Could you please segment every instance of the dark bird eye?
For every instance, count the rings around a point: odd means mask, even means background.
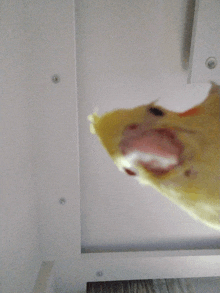
[[[149,109],[150,113],[151,113],[156,116],[163,116],[166,114],[164,112],[157,108],[153,107],[152,107]]]

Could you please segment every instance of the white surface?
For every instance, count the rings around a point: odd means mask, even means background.
[[[220,34],[220,2],[217,0],[208,1],[206,0],[197,0],[196,5],[194,25],[192,39],[192,48],[190,54],[190,74],[189,79],[191,83],[197,83],[206,82],[211,80],[220,83],[220,48],[219,44]],[[210,69],[206,67],[205,62],[210,57],[215,57],[217,61],[217,65],[214,69]]]
[[[31,292],[41,264],[42,258],[40,247],[38,215],[38,200],[36,191],[33,171],[32,142],[32,128],[30,124],[32,95],[30,88],[31,86],[26,79],[28,75],[28,65],[30,54],[30,49],[28,37],[29,30],[25,21],[24,22],[25,15],[21,13],[23,6],[21,1],[1,1],[1,50],[0,82],[1,90],[1,162],[1,210],[0,214],[1,232],[0,260],[1,284],[2,293],[16,293]]]
[[[119,172],[100,144],[97,138],[91,135],[89,131],[87,117],[97,105],[100,113],[120,107],[132,107],[150,102],[160,98],[158,103],[172,110],[183,111],[202,101],[206,96],[209,84],[187,85],[187,72],[182,69],[181,56],[181,49],[185,9],[181,1],[176,1],[175,5],[170,1],[105,2],[91,1],[76,1],[77,74],[79,116],[81,201],[82,249],[87,252],[104,251],[118,251],[144,249],[150,250],[159,249],[218,247],[220,242],[218,233],[193,220],[188,215],[151,188],[141,186],[132,178]]]
[[[166,275],[180,277],[185,275],[204,276],[219,275],[220,260],[214,248],[219,247],[219,234],[194,221],[151,188],[143,188],[134,181],[118,172],[94,136],[90,135],[87,117],[97,105],[101,112],[124,106],[128,107],[149,102],[160,97],[160,104],[174,110],[183,110],[203,100],[209,88],[208,84],[186,85],[188,73],[182,69],[181,56],[182,36],[186,1],[133,1],[77,1],[77,69],[75,57],[74,26],[74,9],[72,1],[2,1],[1,13],[2,23],[1,35],[2,41],[3,63],[1,68],[3,139],[1,220],[2,224],[2,289],[4,293],[19,292],[31,292],[42,261],[54,261],[58,280],[62,280],[67,287],[85,287],[86,280],[97,280],[96,270],[105,267],[104,280],[120,276],[120,260],[127,259],[123,264],[130,266],[129,272],[121,272],[122,277],[162,277]],[[214,250],[203,256],[197,251],[197,261],[190,259],[194,252],[187,251],[184,257],[170,256],[166,252],[156,255],[150,252],[143,255],[118,253],[81,254],[80,199],[81,205],[82,249],[103,251],[110,250],[121,251],[145,249],[209,248]],[[78,140],[77,141],[79,114],[80,148],[80,189],[79,184]],[[61,81],[57,85],[51,82],[52,74],[60,74]],[[136,261],[136,266],[147,274],[139,274],[132,265],[133,257]],[[59,205],[59,199],[65,197],[66,205]],[[78,85],[78,94],[76,94],[76,70]],[[77,99],[79,110],[77,114]]]
[[[153,253],[149,252],[109,253],[100,253],[84,254],[81,258],[61,260],[57,262],[54,272],[57,277],[57,293],[60,292],[85,292],[86,286],[85,280],[88,282],[130,280],[169,278],[189,278],[209,276],[219,276],[220,272],[220,260],[219,251],[205,251],[172,251],[162,252],[158,251]],[[218,285],[218,280],[216,283],[213,279],[213,284],[208,292],[219,293],[215,290]],[[197,280],[198,284],[198,289],[202,289],[200,280]],[[205,292],[201,290],[198,290],[198,293]],[[210,285],[211,278],[209,282]]]
[[[55,280],[54,279],[54,275],[53,271],[54,261],[51,262],[49,261],[45,262],[42,262],[34,288],[32,293],[55,293],[54,288],[54,284]]]
[[[2,55],[1,74],[1,85],[2,99],[1,104],[2,134],[2,148],[1,217],[1,280],[3,293],[29,293],[33,289],[42,260],[52,260],[75,254],[80,252],[80,232],[78,180],[76,110],[75,81],[73,7],[73,1],[19,1],[1,1],[1,51]],[[61,77],[61,84],[54,84],[51,80],[52,75],[58,73]],[[67,202],[65,206],[60,205],[58,200],[64,196]]]

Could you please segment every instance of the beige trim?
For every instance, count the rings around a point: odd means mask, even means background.
[[[54,261],[43,261],[40,268],[36,282],[32,293],[54,293],[54,291],[52,287],[53,285],[53,275],[52,270],[54,263]]]

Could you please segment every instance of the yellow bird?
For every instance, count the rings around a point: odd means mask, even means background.
[[[150,185],[156,189],[195,218],[215,229],[220,230],[220,122],[219,118],[220,110],[220,87],[213,82],[207,98],[204,102],[183,113],[177,113],[163,108],[152,103],[131,109],[121,109],[109,112],[100,117],[95,113],[87,117],[91,122],[90,131],[98,136],[102,144],[115,163],[119,170],[137,178],[141,184]]]

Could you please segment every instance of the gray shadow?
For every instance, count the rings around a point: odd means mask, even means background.
[[[182,67],[184,70],[188,70],[189,66],[189,62],[190,54],[191,43],[193,27],[194,16],[195,8],[195,0],[187,0],[186,7],[185,18],[185,22],[183,30],[182,46],[181,55],[181,59]]]
[[[136,244],[138,245],[125,243],[120,245],[107,245],[99,246],[93,247],[95,246],[81,247],[81,253],[87,253],[120,252],[124,252],[147,251],[158,251],[181,250],[192,250],[199,249],[197,250],[208,249],[220,249],[220,238],[215,238],[211,239],[207,238],[189,239],[180,238],[178,239],[160,240],[152,241],[146,244],[142,243],[143,244]]]

